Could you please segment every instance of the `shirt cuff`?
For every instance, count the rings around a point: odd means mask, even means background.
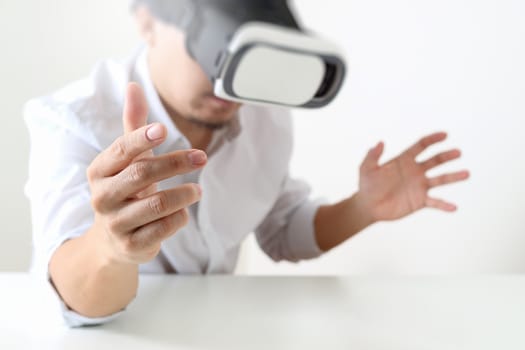
[[[71,310],[61,301],[60,302],[62,310],[62,314],[65,324],[69,327],[74,328],[90,326],[96,326],[104,324],[112,321],[120,316],[124,311],[120,311],[107,317],[91,318],[83,316]]]
[[[94,318],[86,317],[70,309],[65,303],[53,284],[48,269],[49,264],[52,254],[66,241],[76,237],[76,235],[72,235],[72,236],[58,240],[51,248],[44,258],[41,266],[44,270],[44,275],[51,291],[54,295],[57,302],[64,322],[66,326],[73,328],[88,326],[94,326],[104,324],[109,322],[120,316],[125,310],[120,311],[114,314],[104,317]],[[39,269],[34,267],[33,272],[39,275],[38,271]]]
[[[293,261],[316,258],[323,254],[323,251],[318,246],[315,234],[314,220],[318,209],[326,200],[316,200],[314,201],[307,201],[295,211],[290,220],[287,237],[289,250],[294,258]]]
[[[121,315],[125,311],[123,310],[116,313],[105,317],[101,317],[95,318],[86,317],[70,309],[64,302],[58,293],[53,284],[50,278],[48,278],[48,282],[56,297],[64,321],[66,326],[73,328],[83,327],[88,326],[95,326],[104,324],[110,322]]]

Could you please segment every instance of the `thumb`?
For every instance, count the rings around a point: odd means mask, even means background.
[[[380,142],[373,148],[369,151],[363,162],[361,166],[361,170],[364,171],[368,171],[373,170],[379,166],[379,161],[384,151],[384,143]]]
[[[148,107],[146,98],[140,86],[136,83],[133,82],[128,84],[125,103],[123,113],[123,118],[124,134],[129,133],[146,125],[148,114]]]

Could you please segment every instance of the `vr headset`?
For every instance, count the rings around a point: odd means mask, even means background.
[[[277,105],[307,108],[318,108],[329,104],[340,91],[346,72],[345,62],[340,51],[334,44],[314,36],[301,29],[288,5],[286,0],[144,0],[144,2],[156,16],[185,32],[187,52],[200,65],[211,81],[217,97],[232,101],[244,103]]]

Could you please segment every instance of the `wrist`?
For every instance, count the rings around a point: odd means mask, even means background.
[[[368,202],[366,196],[362,192],[358,191],[351,197],[347,201],[347,210],[351,211],[355,214],[351,216],[360,221],[360,226],[363,228],[370,226],[379,221],[374,214],[374,210],[373,209]]]
[[[138,269],[138,264],[128,261],[123,260],[116,254],[110,239],[94,226],[83,236],[86,246],[90,247],[89,251],[93,252],[93,257],[94,263],[100,270],[113,269]]]
[[[315,226],[316,238],[319,248],[325,252],[337,246],[360,232],[369,226],[376,222],[372,216],[372,212],[368,209],[366,201],[359,192],[349,198],[333,205],[321,206],[317,212],[315,219]]]

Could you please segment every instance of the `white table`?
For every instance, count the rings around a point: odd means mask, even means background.
[[[93,349],[97,350],[170,349],[387,349],[506,349],[525,349],[525,276],[389,277],[226,277],[142,276],[138,297],[123,316],[113,323],[101,327],[84,329],[69,329],[62,325],[56,310],[56,301],[48,290],[25,274],[0,274],[0,349]]]

